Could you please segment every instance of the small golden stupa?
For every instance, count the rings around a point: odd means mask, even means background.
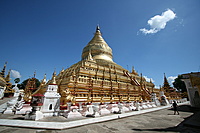
[[[10,74],[11,70],[9,70],[7,75],[5,77],[5,74],[7,62],[4,64],[4,66],[0,73],[0,87],[2,90],[2,92],[0,92],[1,93],[3,94],[0,94],[1,96],[0,95],[1,98],[6,97],[12,97],[14,94],[15,90],[12,89],[12,83],[10,83],[11,78],[10,80]]]

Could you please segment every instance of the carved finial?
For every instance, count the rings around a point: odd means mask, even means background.
[[[56,74],[55,70],[52,75],[51,84],[56,84],[56,79],[55,81]]]
[[[130,73],[134,74],[138,74],[137,73],[134,68],[134,66],[132,66],[132,72]]]
[[[98,24],[96,28],[96,33],[94,34],[99,35],[101,36],[100,28]]]
[[[159,85],[160,89],[161,92],[162,90],[162,89],[161,85]]]
[[[96,31],[99,31],[100,29],[99,23],[98,25],[97,23]]]
[[[151,78],[150,79],[150,83],[152,83]]]
[[[56,69],[55,67],[53,74],[53,76],[56,76]]]
[[[34,73],[34,79],[36,76],[36,69]]]
[[[61,72],[64,72],[64,68],[63,66]]]
[[[5,75],[5,71],[7,63],[6,61],[4,65],[4,66],[0,74],[0,77],[1,75],[4,79]]]
[[[10,75],[11,69],[10,69],[5,79],[7,83],[11,80],[10,77]]]
[[[45,74],[43,79],[42,82],[44,84],[46,84],[46,74]]]
[[[143,80],[142,73],[140,75],[140,84],[143,84]]]

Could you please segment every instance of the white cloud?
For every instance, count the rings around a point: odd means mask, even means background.
[[[139,30],[145,34],[157,33],[159,31],[155,29],[152,29],[148,30],[144,28]]]
[[[11,76],[15,78],[21,78],[21,76],[19,72],[15,70],[11,70]]]
[[[145,81],[150,82],[151,79],[151,82],[156,82],[151,78],[146,77],[148,76],[142,76],[147,80]]]
[[[153,88],[160,89],[160,86],[156,86]]]
[[[172,84],[177,77],[178,76],[171,76],[166,79]]]
[[[172,10],[168,9],[168,10],[164,12],[160,15],[157,15],[153,17],[148,20],[148,25],[150,25],[150,29],[149,30],[144,28],[140,29],[141,32],[145,34],[151,34],[156,33],[162,29],[164,29],[168,21],[169,22],[171,20],[173,20],[176,16],[176,15]]]

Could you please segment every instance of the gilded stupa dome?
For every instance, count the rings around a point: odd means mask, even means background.
[[[92,57],[95,60],[104,60],[108,61],[113,62],[112,57],[112,50],[108,45],[103,38],[101,33],[100,30],[99,26],[97,26],[96,31],[96,33],[95,33],[93,38],[92,39],[84,48],[82,54],[82,60],[88,59],[87,58],[90,53]]]
[[[55,72],[52,77],[52,79],[46,84],[46,76],[42,83],[42,87],[33,93],[39,93],[44,94],[48,89],[47,85],[57,84],[58,88],[58,92],[61,96],[60,101],[60,105],[61,109],[66,109],[70,106],[70,102],[72,106],[78,103],[90,104],[97,105],[101,103],[129,102],[133,101],[150,100],[151,96],[151,92],[158,92],[156,88],[154,91],[154,84],[151,82],[146,82],[145,78],[141,75],[140,77],[133,67],[131,73],[127,70],[113,61],[112,57],[112,50],[105,41],[102,36],[99,26],[97,26],[94,36],[88,44],[84,48],[82,52],[82,60],[73,65],[66,69],[61,70],[57,77]]]

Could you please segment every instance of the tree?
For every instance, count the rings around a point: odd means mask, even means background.
[[[19,83],[20,82],[20,78],[18,78],[14,79],[15,84],[16,83]]]
[[[24,80],[20,85],[19,88],[21,89],[25,89],[26,86],[29,79]],[[35,78],[36,89],[37,88],[40,86],[40,81],[39,80]]]
[[[181,77],[183,76],[179,75],[178,76],[173,83],[173,86],[178,90],[183,93],[186,92],[187,92],[187,91],[184,81],[180,80],[183,78]]]

